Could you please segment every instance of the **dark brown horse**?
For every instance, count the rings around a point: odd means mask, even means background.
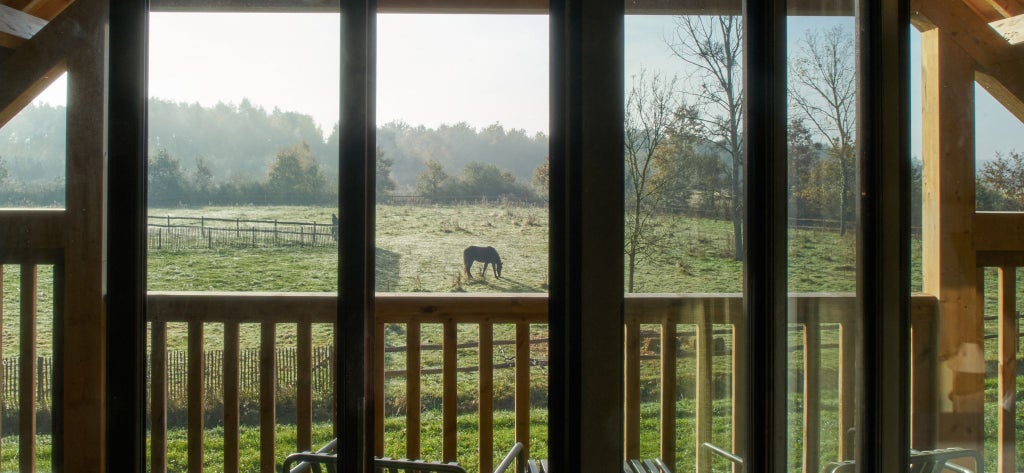
[[[464,251],[464,263],[466,275],[471,279],[473,278],[471,271],[472,264],[476,261],[483,262],[484,266],[481,271],[481,277],[485,274],[488,264],[492,265],[492,269],[496,278],[500,279],[502,270],[502,262],[498,253],[494,248],[489,246],[485,247],[469,246]]]

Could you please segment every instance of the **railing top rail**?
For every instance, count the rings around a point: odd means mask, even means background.
[[[190,321],[256,323],[265,322],[288,323],[302,322],[331,323],[336,319],[338,297],[333,293],[209,292],[150,292],[148,298],[148,316],[151,321],[178,322]],[[381,323],[445,323],[547,323],[547,293],[448,294],[444,293],[378,293],[375,300],[376,319]],[[628,323],[655,324],[665,322],[685,324],[741,324],[743,319],[742,294],[632,294],[626,295],[624,321]],[[852,293],[808,293],[792,295],[791,305],[795,310],[795,323],[845,323],[852,317],[856,308],[856,299]],[[911,312],[915,318],[935,311],[935,297],[928,295],[914,295]]]

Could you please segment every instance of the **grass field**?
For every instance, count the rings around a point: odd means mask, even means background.
[[[548,221],[545,207],[495,205],[411,206],[377,206],[377,291],[387,292],[546,292],[547,286]],[[334,292],[337,287],[337,248],[292,247],[276,248],[215,248],[194,250],[150,250],[148,288],[161,291],[255,291]],[[670,239],[652,257],[639,263],[636,279],[637,292],[659,293],[736,293],[742,290],[742,263],[732,260],[731,222],[679,216],[662,216],[657,225]],[[856,273],[855,237],[830,231],[793,229],[789,233],[789,289],[794,292],[853,292]],[[334,209],[321,207],[215,207],[188,209],[152,209],[150,215],[266,220],[328,222]],[[18,313],[19,267],[8,265],[3,268],[3,353],[10,357],[17,353],[19,328]],[[476,374],[460,374],[460,448],[462,462],[476,464],[473,429]],[[496,279],[490,274],[470,280],[462,273],[462,249],[469,245],[489,245],[498,248],[504,263],[503,279]],[[387,436],[388,453],[400,456],[403,439],[404,379],[390,378],[387,384]],[[439,420],[429,416],[439,416],[440,375],[424,377],[424,457],[433,458],[430,442],[439,441]],[[51,343],[52,275],[49,267],[40,268],[38,346],[41,355],[49,352]],[[835,431],[835,393],[835,350],[822,352],[823,384],[823,431]],[[692,460],[692,401],[681,388],[679,436],[681,471],[687,471]],[[643,456],[657,456],[657,403],[643,404]],[[641,391],[645,400],[658,399],[657,363],[644,361]],[[715,400],[715,440],[727,445],[728,402]],[[184,461],[184,430],[172,429],[171,471],[180,471]],[[511,370],[496,372],[495,387],[500,402],[510,398],[513,384]],[[208,430],[207,460],[211,471],[218,471],[219,429]],[[294,426],[279,426],[278,459],[294,448]],[[184,324],[169,324],[168,348],[184,350],[186,341]],[[209,324],[206,329],[206,348],[219,349],[223,337],[221,325]],[[913,289],[921,289],[920,241],[913,241]],[[693,383],[694,360],[683,356],[679,364],[679,383]],[[534,406],[534,436],[543,439],[545,406]],[[546,371],[535,366],[533,388],[542,399],[546,388]],[[294,346],[294,327],[278,327],[278,346]],[[386,343],[391,346],[404,345],[404,326],[388,329]],[[988,310],[994,310],[995,271],[986,272]],[[440,327],[423,326],[423,344],[440,343]],[[496,451],[507,436],[511,446],[511,427],[496,421]],[[330,344],[330,326],[321,325],[314,328],[315,344]],[[258,346],[258,331],[243,327],[242,348]],[[718,356],[715,363],[715,375],[729,378],[729,356]],[[389,353],[385,369],[404,369],[404,353]],[[822,459],[835,458],[835,440],[823,434]],[[476,350],[459,350],[460,366],[476,364]],[[440,352],[423,352],[424,366],[440,366]],[[476,339],[476,328],[460,327],[459,342]],[[495,339],[512,339],[512,326],[497,326]],[[3,471],[7,470],[10,438],[3,437]],[[320,424],[315,437],[326,441],[328,425]],[[533,326],[533,337],[546,337],[546,326]],[[834,331],[824,330],[823,344],[835,342]],[[987,342],[989,357],[995,358],[995,340]],[[248,449],[242,458],[258,456]],[[799,396],[794,393],[793,406],[799,406]],[[799,334],[794,334],[793,345],[799,345]],[[799,448],[799,437],[795,436],[793,448]],[[794,361],[793,374],[802,368]],[[542,444],[533,451],[541,456]],[[512,415],[499,410],[498,417]],[[986,323],[993,334],[994,322]]]

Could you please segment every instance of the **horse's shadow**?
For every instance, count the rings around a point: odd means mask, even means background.
[[[376,265],[375,270],[375,290],[381,292],[394,292],[399,286],[401,263],[401,254],[376,247],[375,252]]]
[[[472,281],[481,282],[491,286],[505,289],[505,292],[522,293],[538,293],[545,292],[545,290],[533,285],[526,284],[520,281],[506,275],[499,279],[477,277]]]

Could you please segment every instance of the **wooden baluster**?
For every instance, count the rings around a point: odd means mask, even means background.
[[[297,324],[296,342],[297,372],[296,386],[297,410],[297,439],[296,446],[298,451],[312,450],[312,331],[311,322],[305,321]]]
[[[818,321],[818,308],[815,300],[803,298],[801,309],[805,309],[804,316],[804,344],[803,351],[804,373],[803,408],[803,473],[817,473],[819,466],[820,427],[820,368],[821,344],[820,325]]]
[[[36,472],[36,447],[35,443],[36,429],[36,353],[37,277],[37,266],[25,263],[21,268],[20,282],[21,286],[20,303],[20,359],[19,382],[19,467],[21,472]]]
[[[406,396],[407,400],[406,423],[406,454],[408,458],[417,459],[421,457],[421,374],[420,370],[421,356],[421,326],[419,322],[408,322],[406,340],[407,345],[406,360]]]
[[[276,362],[275,358],[276,324],[272,322],[262,322],[261,327],[260,358],[260,469],[261,473],[275,473],[275,461],[276,395]]]
[[[711,441],[712,423],[713,332],[712,313],[713,307],[711,301],[703,301],[697,319],[697,348],[696,395],[697,399],[696,428],[697,473],[707,473],[711,471],[711,459],[709,454],[699,448],[702,443]]]
[[[999,347],[998,414],[998,473],[1015,473],[1015,434],[1016,420],[1015,415],[1016,393],[1016,360],[1018,348],[1018,327],[1016,309],[1016,267],[1000,267],[999,272],[999,330],[998,335]]]
[[[748,376],[747,350],[748,346],[745,316],[742,303],[742,297],[736,297],[726,300],[726,319],[732,326],[732,393],[732,452],[745,452],[745,441],[747,429],[746,402],[749,391],[747,382]],[[743,468],[739,465],[733,465],[732,473],[741,473]]]
[[[640,437],[640,324],[635,319],[628,321],[625,325],[625,404],[624,421],[625,427],[624,450],[626,458],[633,459],[639,458]]]
[[[187,408],[188,426],[187,432],[188,444],[188,472],[193,473],[201,473],[203,469],[204,405],[204,387],[203,382],[204,360],[204,330],[203,323],[198,321],[189,321],[188,326],[188,372],[187,376],[188,402]]]
[[[674,320],[668,317],[662,322],[660,343],[661,373],[661,447],[660,454],[661,458],[672,470],[676,472],[676,425],[677,349],[676,324]]]
[[[937,342],[937,301],[930,296],[926,299],[913,298],[911,306],[911,349],[912,353],[911,374],[911,447],[920,450],[936,449],[936,424],[938,416],[938,391],[936,387],[938,373]]]
[[[530,325],[526,323],[517,323],[516,328],[515,382],[515,440],[524,444],[524,457],[529,459],[530,432]]]
[[[444,462],[457,461],[457,327],[454,321],[448,320],[443,323],[443,341],[442,346],[443,356],[442,433],[442,458]]]
[[[479,471],[484,472],[493,471],[493,333],[493,325],[489,323],[481,323],[479,327],[479,383],[478,387],[479,409]]]
[[[156,321],[151,324],[151,400],[151,455],[150,468],[153,473],[166,473],[167,467],[167,389],[167,378],[168,374],[167,363],[166,322]]]
[[[840,457],[845,460],[854,458],[855,440],[848,433],[855,425],[855,402],[856,397],[855,386],[856,341],[855,336],[855,322],[847,320],[840,324],[839,359],[839,433]]]
[[[6,393],[6,376],[4,376],[6,370],[2,363],[3,361],[3,337],[4,291],[4,265],[0,263],[0,396]],[[54,406],[57,407],[58,400],[54,399]],[[2,453],[2,449],[0,449],[0,453]]]
[[[240,416],[239,393],[239,364],[240,327],[238,322],[227,322],[224,328],[224,445],[225,470],[228,473],[237,473],[239,469],[239,430]]]
[[[373,409],[374,421],[374,455],[380,457],[384,456],[384,404],[385,400],[384,391],[384,366],[385,356],[384,331],[385,325],[381,322],[375,323],[375,338],[373,352],[373,376],[372,376],[374,403]]]

